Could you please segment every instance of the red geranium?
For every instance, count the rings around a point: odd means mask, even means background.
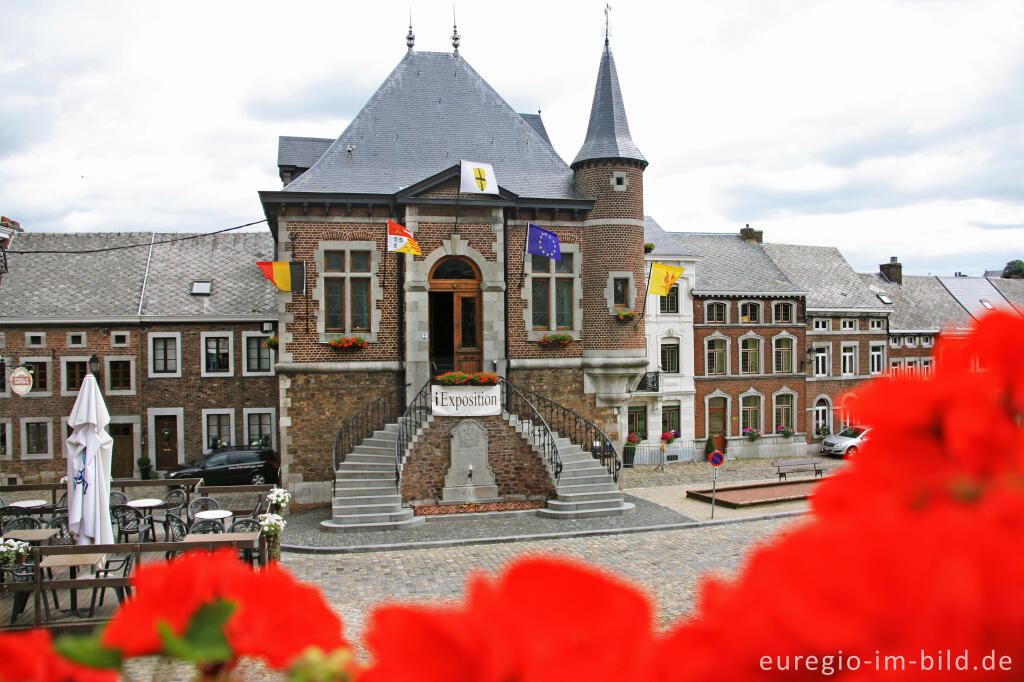
[[[118,672],[88,668],[69,661],[56,653],[53,647],[50,632],[45,629],[39,628],[25,632],[0,634],[0,679],[4,682],[113,682],[120,678]]]

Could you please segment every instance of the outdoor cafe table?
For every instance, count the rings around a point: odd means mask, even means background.
[[[217,520],[225,523],[227,519],[231,518],[233,515],[232,511],[221,509],[215,509],[211,510],[201,511],[195,514],[195,519],[208,520]]]
[[[105,555],[101,553],[89,553],[85,554],[51,554],[44,557],[39,564],[39,568],[69,568],[71,580],[75,580],[78,567],[94,566],[99,564],[103,559]],[[70,613],[81,616],[77,606],[77,589],[71,589],[71,606]]]
[[[58,528],[40,528],[38,529],[16,529],[8,531],[2,535],[2,539],[12,539],[32,543],[39,543],[49,539],[58,533]]]
[[[255,549],[260,534],[257,530],[248,532],[234,532],[206,534],[187,534],[182,541],[186,543],[230,542],[234,541],[251,543],[251,547]]]
[[[127,502],[127,506],[140,510],[149,524],[153,533],[153,538],[155,541],[155,529],[152,529],[152,510],[163,505],[164,500],[155,498],[142,498]]]
[[[27,509],[34,509],[48,505],[47,500],[35,499],[25,500],[11,502],[10,505]]]

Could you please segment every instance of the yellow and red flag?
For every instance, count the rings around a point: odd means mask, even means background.
[[[670,288],[683,273],[684,268],[670,266],[658,263],[654,263],[652,266],[649,289],[650,293],[662,296],[668,295]]]
[[[417,242],[411,233],[403,226],[389,219],[387,222],[388,232],[388,251],[408,253],[415,255],[422,255]]]
[[[256,263],[268,280],[272,281],[281,291],[304,292],[305,278],[305,263],[301,261],[283,261],[279,262],[260,262]]]

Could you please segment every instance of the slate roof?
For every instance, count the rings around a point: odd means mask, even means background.
[[[703,262],[696,268],[694,293],[801,295],[808,293],[788,278],[768,256],[759,244],[749,243],[738,235],[715,233],[668,233],[679,243],[684,251],[699,256]]]
[[[833,247],[775,244],[765,244],[762,248],[788,278],[807,292],[806,305],[809,310],[848,310],[885,311],[884,304],[871,292],[837,249]]]
[[[971,317],[967,312],[934,276],[902,275],[903,285],[890,282],[878,273],[859,273],[861,280],[874,294],[883,293],[893,301],[892,305],[887,307],[891,312],[889,319],[889,329],[896,332],[905,331],[931,331],[938,332],[950,327],[964,329],[971,323]]]
[[[981,301],[988,301],[996,310],[1015,311],[1013,307],[994,286],[991,281],[983,277],[971,277],[939,276],[938,279],[954,298],[975,318],[982,316],[989,310]]]
[[[287,192],[391,194],[452,167],[463,160],[492,164],[499,186],[523,197],[549,199],[580,199],[571,170],[548,143],[527,121],[510,107],[458,54],[410,51],[404,57],[351,123],[312,167],[282,190]]]
[[[530,114],[520,113],[520,116],[546,141],[551,145],[550,139],[543,122],[540,114]]]
[[[1021,314],[1024,314],[1024,279],[1013,279],[997,277],[989,279],[992,284]]]
[[[16,251],[59,251],[71,253],[48,254],[10,253],[9,259],[10,272],[4,277],[0,294],[0,321],[18,319],[70,320],[89,319],[138,319],[140,297],[146,280],[143,316],[253,317],[253,311],[273,314],[277,291],[253,263],[258,260],[272,260],[273,242],[269,233],[237,233],[153,246],[153,259],[149,260],[151,242],[188,236],[182,233],[121,232],[117,233],[25,233],[19,236]],[[189,293],[193,279],[212,279],[213,295],[193,298]],[[140,244],[137,248],[87,253],[91,250]]]
[[[650,216],[645,216],[644,223],[644,242],[654,244],[654,249],[652,253],[656,260],[660,257],[681,256],[692,258],[698,257],[689,251],[673,234],[667,232]]]
[[[278,166],[291,166],[308,169],[318,160],[335,140],[328,138],[323,138],[279,136]]]
[[[588,160],[611,158],[620,158],[640,161],[646,166],[647,162],[631,138],[613,55],[606,39],[600,63],[587,133],[584,143],[573,161],[573,165]]]

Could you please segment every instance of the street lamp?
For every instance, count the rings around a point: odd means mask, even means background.
[[[94,375],[97,375],[99,369],[100,363],[98,356],[94,354],[89,358],[88,363],[88,371]]]

